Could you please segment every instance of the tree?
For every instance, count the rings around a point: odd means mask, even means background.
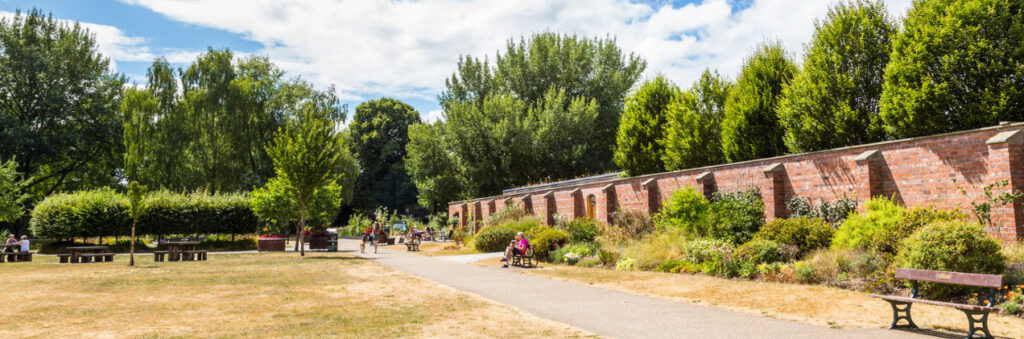
[[[118,109],[125,77],[112,72],[108,59],[99,54],[95,39],[89,32],[77,24],[64,23],[44,14],[37,8],[26,13],[16,12],[14,16],[0,19],[0,158],[17,158],[22,172],[28,175],[23,190],[39,196],[63,190],[71,190],[118,184],[117,169],[121,166],[122,142],[121,121]]]
[[[894,138],[912,137],[992,125],[1001,120],[1018,121],[1024,119],[1024,40],[1024,4],[1015,0],[943,0],[939,1],[916,1],[904,20],[903,31],[895,37],[889,63],[886,68],[881,103],[881,115],[887,133]]]
[[[354,206],[365,209],[372,209],[378,206],[385,206],[393,210],[402,210],[416,205],[416,188],[406,172],[404,161],[408,140],[408,126],[420,122],[419,113],[411,106],[393,98],[383,98],[364,102],[356,107],[353,119],[349,126],[352,139],[351,150],[355,155],[362,169],[357,178]]]
[[[346,173],[338,173],[342,159],[344,142],[337,128],[337,119],[331,118],[345,114],[333,92],[320,93],[302,106],[286,124],[284,128],[280,129],[267,149],[268,154],[273,162],[277,177],[288,182],[287,191],[291,193],[298,209],[299,215],[296,225],[297,241],[303,257],[304,251],[302,232],[305,228],[317,190],[330,190]],[[333,206],[337,206],[341,203],[337,200]]]
[[[646,81],[632,94],[625,100],[625,107],[620,118],[617,136],[617,145],[614,155],[615,163],[629,175],[634,176],[652,173],[662,172],[666,169],[662,159],[664,152],[664,146],[661,142],[666,132],[667,112],[669,104],[675,100],[680,94],[680,89],[663,76],[659,75],[652,80]]]
[[[817,21],[814,35],[811,42],[805,46],[805,56],[802,69],[785,90],[779,106],[779,120],[786,130],[784,141],[791,152],[806,152],[874,142],[884,140],[885,136],[879,115],[879,106],[885,67],[889,60],[891,38],[897,31],[896,23],[888,14],[883,3],[870,0],[852,0],[848,2],[841,2],[831,7],[824,21]]]
[[[447,202],[458,200],[462,198],[461,194],[464,190],[464,184],[457,171],[456,164],[448,152],[443,135],[443,122],[436,122],[432,124],[415,124],[408,127],[409,141],[407,145],[407,156],[404,162],[407,172],[417,187],[417,193],[418,203],[435,213],[445,208]]]
[[[24,205],[28,198],[28,196],[23,190],[25,183],[21,175],[17,170],[18,165],[15,159],[10,159],[5,162],[0,162],[0,222],[15,222],[24,215],[25,210]]]
[[[269,180],[266,185],[251,192],[251,197],[249,201],[250,207],[257,216],[281,227],[291,224],[297,224],[301,216],[300,209],[294,193],[294,186],[282,177],[276,177]],[[345,200],[342,194],[342,185],[338,182],[328,182],[326,185],[315,189],[311,200],[307,208],[307,218],[306,222],[321,226],[329,224],[335,217],[339,209],[339,204]],[[355,173],[353,172],[340,172],[344,173]],[[298,250],[298,242],[295,246]]]
[[[613,39],[590,39],[554,33],[541,33],[515,41],[510,40],[504,53],[497,54],[493,66],[487,62],[468,56],[460,58],[456,72],[446,82],[446,87],[439,99],[449,125],[454,125],[452,117],[472,115],[464,112],[474,111],[489,115],[487,105],[509,104],[517,107],[502,107],[502,111],[509,112],[506,108],[520,111],[552,109],[544,106],[561,93],[564,97],[562,111],[574,111],[573,105],[589,114],[589,107],[592,103],[597,112],[596,119],[584,127],[592,137],[580,140],[582,144],[572,144],[574,153],[580,149],[585,150],[585,161],[572,168],[557,168],[553,163],[527,167],[525,163],[508,159],[496,166],[487,163],[481,166],[504,172],[516,172],[514,178],[507,181],[513,185],[520,185],[535,180],[555,180],[614,169],[612,152],[615,146],[615,136],[624,97],[646,67],[646,62],[634,54],[624,55]],[[481,149],[489,149],[495,153],[520,153],[514,149],[522,145],[486,143]],[[495,187],[490,183],[480,183],[468,179],[469,189],[490,194],[508,186]],[[480,132],[490,129],[505,129],[513,127],[497,118],[478,124]],[[472,161],[460,158],[460,166],[477,167]],[[452,140],[452,146],[463,145],[471,141]],[[452,138],[475,137],[480,134],[451,136]],[[473,173],[485,168],[468,168]],[[559,164],[574,163],[560,160]],[[544,177],[553,173],[556,177]]]
[[[667,131],[663,140],[664,148],[663,160],[667,170],[677,170],[725,163],[725,158],[721,144],[721,125],[725,115],[725,103],[732,85],[716,73],[706,69],[692,87],[682,94],[668,106],[667,121]]]
[[[129,213],[132,220],[130,246],[130,261],[129,266],[134,266],[134,259],[136,239],[136,228],[139,219],[145,209],[144,200],[144,196],[147,189],[145,186],[141,185],[134,181],[131,181],[128,186],[129,209]]]
[[[779,41],[761,43],[750,57],[746,59],[738,79],[726,102],[725,109],[725,117],[722,124],[722,137],[723,153],[729,162],[741,161],[781,155],[787,153],[783,139],[784,131],[779,122],[777,111],[783,88],[788,85],[796,71],[796,67],[789,58]]]

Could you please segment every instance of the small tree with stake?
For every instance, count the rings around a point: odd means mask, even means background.
[[[130,215],[132,219],[130,246],[130,261],[129,266],[134,266],[134,259],[136,240],[136,230],[137,222],[144,208],[143,197],[146,190],[146,186],[139,184],[133,180],[128,186],[128,194],[130,205]]]
[[[279,129],[267,151],[273,162],[277,176],[289,183],[287,189],[296,199],[299,215],[296,231],[301,256],[304,256],[303,236],[302,232],[306,227],[308,213],[317,191],[336,185],[341,177],[339,162],[343,152],[343,141],[330,115],[330,107],[308,102],[283,129]]]

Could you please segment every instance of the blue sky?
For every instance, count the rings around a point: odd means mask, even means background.
[[[436,99],[460,54],[492,58],[508,39],[542,31],[560,31],[592,36],[614,36],[625,51],[638,53],[649,61],[648,77],[660,72],[684,87],[693,82],[705,68],[717,69],[727,77],[734,77],[751,46],[766,39],[780,39],[794,57],[799,57],[801,45],[811,37],[813,19],[823,17],[829,2],[818,0],[705,0],[632,2],[623,0],[587,0],[587,7],[574,0],[461,1],[455,0],[403,1],[147,0],[0,0],[0,18],[16,10],[38,7],[59,19],[79,21],[95,32],[102,52],[112,58],[118,71],[127,74],[134,82],[143,83],[145,71],[155,56],[164,56],[180,67],[209,47],[228,48],[241,54],[264,54],[293,76],[300,76],[321,87],[334,85],[351,110],[362,101],[386,96],[395,97],[414,105],[426,121],[442,118]],[[911,0],[894,0],[886,3],[893,14],[901,17]]]

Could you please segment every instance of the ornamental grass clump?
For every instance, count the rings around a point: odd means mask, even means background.
[[[646,270],[653,270],[661,264],[670,260],[685,260],[687,253],[686,248],[688,240],[684,231],[671,229],[665,231],[650,235],[642,239],[623,249],[623,253],[628,257],[633,258],[637,269]]]

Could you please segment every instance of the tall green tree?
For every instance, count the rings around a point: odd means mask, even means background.
[[[662,142],[664,146],[663,160],[667,170],[675,170],[720,164],[725,162],[721,141],[721,125],[725,115],[725,103],[732,86],[729,82],[721,78],[718,73],[706,69],[695,83],[668,106],[666,135]]]
[[[730,93],[725,106],[725,117],[722,124],[722,135],[723,153],[729,162],[741,161],[782,155],[787,152],[783,141],[784,129],[779,123],[778,106],[783,89],[789,84],[797,70],[779,41],[761,43],[750,57],[746,59],[734,88]]]
[[[23,216],[25,212],[25,207],[24,205],[29,197],[23,190],[25,183],[21,175],[17,170],[18,165],[15,159],[10,159],[5,162],[0,162],[0,222],[14,222]]]
[[[24,190],[38,197],[62,190],[70,190],[117,184],[119,177],[117,170],[121,166],[122,136],[119,108],[124,78],[112,70],[108,59],[100,54],[95,40],[91,33],[77,24],[62,23],[36,8],[24,13],[16,12],[14,16],[0,19],[0,158],[17,158],[22,171],[28,177]]]
[[[1024,4],[1016,0],[939,0],[935,1],[915,1],[904,22],[902,31],[894,38],[890,64],[886,68],[881,104],[881,114],[887,133],[894,138],[910,137],[992,125],[1001,120],[1024,121],[1024,10]]]
[[[463,199],[460,195],[465,191],[463,179],[459,174],[454,160],[448,152],[449,147],[445,146],[446,140],[444,139],[443,122],[436,122],[431,124],[416,124],[409,126],[409,142],[406,146],[407,150],[407,157],[405,161],[407,172],[417,187],[417,193],[418,203],[436,213],[445,209],[447,202]]]
[[[353,119],[349,126],[352,139],[351,148],[362,168],[357,179],[354,206],[366,210],[371,210],[379,206],[385,206],[392,210],[403,210],[416,205],[416,187],[408,176],[404,162],[406,155],[406,145],[409,141],[408,130],[409,126],[420,122],[419,113],[412,106],[392,98],[383,98],[364,102],[356,107]]]
[[[885,135],[879,115],[879,107],[885,68],[888,62],[892,36],[897,32],[897,26],[894,19],[890,17],[883,3],[871,0],[852,0],[837,3],[830,8],[825,19],[815,23],[815,32],[810,43],[805,46],[805,54],[802,69],[785,90],[779,106],[780,121],[786,130],[785,142],[791,152],[806,152],[874,142],[884,140]]]
[[[301,255],[304,256],[303,236],[301,231],[305,229],[318,191],[341,191],[336,187],[343,176],[355,174],[339,173],[343,156],[344,140],[339,131],[338,114],[344,115],[343,109],[333,91],[319,94],[303,105],[275,136],[271,144],[267,146],[267,152],[273,162],[277,179],[287,183],[284,189],[292,195],[298,212],[298,221],[296,225],[296,233]],[[328,205],[340,206],[340,199]]]
[[[588,153],[590,170],[604,170],[613,168],[612,153],[615,146],[614,138],[624,98],[646,67],[646,61],[633,54],[625,55],[613,39],[588,38],[549,32],[521,38],[518,42],[510,39],[504,53],[498,53],[493,66],[487,62],[470,56],[462,57],[458,63],[456,72],[446,82],[446,89],[439,97],[443,109],[456,102],[471,102],[480,108],[488,95],[513,95],[532,107],[539,106],[552,88],[564,91],[568,97],[566,106],[578,97],[583,97],[585,102],[596,101],[599,113],[598,120],[592,128],[595,132],[595,146]]]
[[[663,76],[659,75],[653,79],[645,82],[632,94],[625,100],[625,107],[620,118],[617,136],[617,147],[614,154],[615,163],[630,176],[661,172],[665,171],[665,165],[662,159],[664,148],[662,141],[666,133],[667,113],[668,107],[680,94],[679,88]]]

